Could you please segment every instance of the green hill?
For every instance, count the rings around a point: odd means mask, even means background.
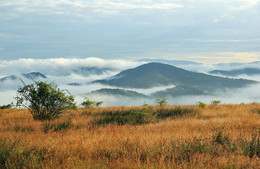
[[[228,71],[222,70],[215,70],[208,73],[219,75],[230,76],[234,76],[245,75],[243,74],[248,75],[259,75],[260,73],[260,69],[254,68],[245,68],[243,69],[237,69]]]
[[[135,98],[147,98],[149,97],[145,95],[134,91],[122,89],[117,89],[101,88],[103,89],[96,90],[91,92],[91,94],[100,94],[117,96],[121,96]]]
[[[177,86],[173,88],[168,89],[161,91],[156,92],[151,94],[151,96],[157,98],[161,98],[169,96],[173,97],[185,95],[205,95],[209,94],[205,92],[204,91],[191,86],[179,85],[181,86]]]
[[[109,79],[98,80],[93,83],[99,83],[114,86],[126,88],[150,88],[158,86],[174,85],[177,86],[188,86],[193,89],[200,90],[206,93],[209,93],[216,90],[227,88],[231,89],[232,88],[239,88],[244,87],[248,85],[256,83],[257,82],[249,80],[241,79],[235,79],[218,77],[205,74],[201,73],[197,73],[189,71],[166,64],[158,63],[149,63],[137,67],[132,69],[125,70],[120,73]]]

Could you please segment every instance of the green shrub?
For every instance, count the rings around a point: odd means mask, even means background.
[[[199,106],[199,107],[204,108],[208,105],[207,104],[200,101],[198,102]]]
[[[54,83],[50,83],[50,84],[43,82],[39,81],[35,81],[35,84],[27,85],[24,84],[24,87],[19,87],[17,94],[16,101],[17,99],[17,106],[22,106],[28,108],[34,119],[43,121],[46,120],[51,120],[58,117],[62,112],[62,110],[70,108],[76,109],[76,103],[74,103],[74,97],[70,95],[67,96],[64,92],[64,91],[59,89]]]
[[[158,98],[155,100],[155,104],[156,102],[159,106],[163,106],[167,105],[167,99],[162,99]]]
[[[92,101],[88,99],[85,100],[85,101],[81,103],[81,105],[87,108],[94,107],[98,107],[102,105],[103,103],[103,101]]]
[[[140,110],[129,110],[127,111],[113,111],[103,112],[101,113],[101,117],[98,119],[93,120],[92,123],[96,125],[102,125],[113,124],[122,125],[126,124],[137,125],[150,123],[153,118],[152,116],[144,111]]]
[[[0,109],[4,110],[2,109],[8,109],[12,107],[13,105],[13,103],[9,104],[0,106]]]
[[[214,105],[218,105],[221,104],[221,100],[214,100],[210,102],[212,103],[210,104]]]

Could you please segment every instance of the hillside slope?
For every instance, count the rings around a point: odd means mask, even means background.
[[[203,89],[205,91],[210,91],[218,89],[227,88],[237,88],[244,87],[248,85],[256,83],[257,82],[243,79],[235,79],[225,78],[208,75],[201,73],[197,73],[189,71],[166,64],[158,63],[149,63],[137,67],[132,69],[125,70],[120,73],[109,79],[98,80],[93,82],[113,86],[129,88],[149,88],[159,86],[173,85],[178,86],[182,85],[187,86],[191,86],[199,89]]]

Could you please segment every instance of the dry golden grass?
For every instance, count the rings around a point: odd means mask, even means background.
[[[90,122],[97,117],[94,115],[104,111],[123,111],[135,109],[142,109],[145,107],[114,107],[83,109],[79,109],[76,111],[68,110],[58,119],[48,122],[34,121],[28,110],[16,109],[0,110],[0,158],[6,157],[5,160],[0,161],[0,168],[113,168],[259,168],[260,164],[259,153],[259,144],[254,138],[259,139],[260,125],[260,114],[251,110],[260,110],[260,104],[250,104],[248,105],[223,105],[209,106],[203,110],[196,106],[181,106],[181,108],[192,108],[199,109],[200,114],[191,117],[169,118],[142,125],[120,125],[112,124],[104,126],[95,126]],[[55,131],[53,128],[46,131],[44,127],[63,123],[68,122],[68,127],[60,130]],[[164,108],[170,110],[177,106],[165,106]],[[160,110],[160,107],[152,107],[153,110]],[[250,142],[252,147],[255,149],[250,149]]]

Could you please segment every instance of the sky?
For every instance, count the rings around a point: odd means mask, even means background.
[[[51,58],[87,58],[92,57],[104,59],[125,59],[160,58],[178,60],[188,60],[206,63],[235,62],[251,62],[260,60],[260,0],[0,0],[0,60],[16,60],[22,58],[42,59]]]

